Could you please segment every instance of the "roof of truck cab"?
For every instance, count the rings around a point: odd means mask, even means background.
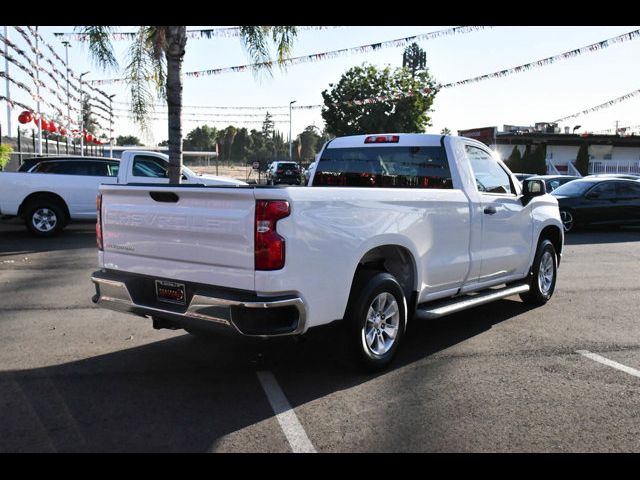
[[[376,134],[369,134],[337,137],[330,141],[326,147],[327,149],[336,148],[374,147],[422,146],[440,146],[442,139],[445,135],[439,134],[396,133],[380,133]],[[365,138],[372,137],[387,136],[399,136],[398,142],[388,143],[365,143]]]

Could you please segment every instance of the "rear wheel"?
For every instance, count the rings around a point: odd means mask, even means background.
[[[36,236],[41,237],[51,237],[57,235],[64,227],[68,221],[63,208],[57,203],[46,200],[36,200],[29,203],[25,209],[25,224],[29,231]]]
[[[406,301],[402,288],[393,276],[385,272],[362,271],[357,275],[354,285],[347,314],[345,319],[348,323],[350,348],[356,355],[359,361],[366,369],[374,371],[382,369],[389,365],[395,356],[404,333],[406,321]]]
[[[520,297],[525,303],[533,305],[544,305],[551,297],[555,289],[557,274],[557,257],[555,249],[552,242],[547,239],[543,239],[539,243],[531,270],[529,276],[529,292],[520,295]]]

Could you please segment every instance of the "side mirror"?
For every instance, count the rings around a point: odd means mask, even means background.
[[[523,197],[522,199],[523,205],[527,205],[531,199],[535,197],[544,195],[547,193],[546,189],[546,185],[543,180],[533,179],[534,180],[525,179],[523,182]]]

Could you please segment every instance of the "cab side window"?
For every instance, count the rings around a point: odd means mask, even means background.
[[[512,187],[509,175],[491,155],[478,147],[467,145],[465,147],[467,155],[470,161],[472,170],[473,171],[478,191],[483,193],[498,194],[515,194]]]
[[[168,178],[168,170],[166,162],[159,158],[150,156],[140,155],[136,155],[134,159],[132,171],[133,176],[144,177]]]

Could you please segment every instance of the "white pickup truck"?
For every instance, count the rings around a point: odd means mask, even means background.
[[[226,187],[103,185],[99,201],[98,236],[100,269],[91,275],[97,291],[92,301],[107,308],[151,317],[155,328],[184,328],[190,332],[217,327],[244,335],[265,337],[302,334],[313,327],[344,319],[345,337],[366,367],[374,369],[386,366],[396,353],[409,321],[441,316],[516,294],[529,303],[543,305],[553,295],[564,239],[557,199],[547,194],[543,181],[519,182],[489,148],[475,140],[452,136],[417,134],[381,134],[337,138],[324,145],[307,187],[236,186]]]
[[[124,151],[120,160],[110,158],[69,156],[43,158],[27,172],[0,172],[0,215],[23,216],[27,228],[36,236],[48,237],[58,234],[70,220],[91,220],[96,218],[96,195],[101,184],[124,184],[136,182],[153,183],[168,183],[168,157],[162,153],[147,151]],[[228,178],[196,174],[184,166],[182,182],[189,184],[212,185],[238,185],[244,182]]]

